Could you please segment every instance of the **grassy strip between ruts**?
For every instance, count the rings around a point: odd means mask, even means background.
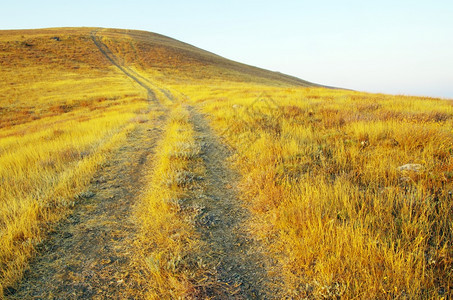
[[[153,299],[174,299],[194,297],[197,293],[197,287],[206,280],[204,263],[198,258],[203,243],[195,229],[195,219],[199,212],[196,206],[182,208],[181,204],[194,188],[198,179],[205,173],[200,153],[200,145],[196,142],[193,126],[189,121],[189,113],[184,107],[177,105],[170,114],[162,139],[156,149],[156,155],[151,164],[147,190],[143,194],[136,213],[141,228],[137,243],[138,255],[137,262],[145,265],[147,273],[145,277],[149,288],[146,298]]]

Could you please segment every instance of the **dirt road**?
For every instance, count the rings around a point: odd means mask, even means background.
[[[70,217],[56,225],[49,237],[39,248],[38,254],[31,264],[18,288],[9,297],[13,299],[142,299],[147,286],[141,286],[143,269],[131,259],[134,255],[134,240],[139,227],[132,218],[133,208],[145,186],[145,162],[152,158],[155,145],[160,138],[168,110],[155,96],[155,88],[140,75],[123,64],[93,32],[91,37],[98,48],[110,62],[147,91],[151,114],[161,117],[137,123],[136,129],[129,134],[126,141],[97,173]],[[202,147],[202,159],[207,174],[199,188],[193,191],[189,203],[204,208],[194,224],[207,248],[203,250],[203,259],[214,269],[212,281],[217,283],[198,294],[205,297],[217,299],[272,299],[266,269],[267,262],[258,243],[250,238],[246,228],[250,215],[239,199],[236,187],[239,180],[238,175],[228,165],[229,152],[210,128],[206,119],[196,108],[189,106],[190,118],[196,132],[196,138]]]
[[[269,295],[269,280],[266,273],[265,264],[265,259],[258,244],[250,238],[247,232],[247,222],[250,215],[238,197],[236,187],[239,180],[238,175],[230,168],[228,163],[229,151],[220,141],[210,128],[204,116],[191,107],[191,120],[198,135],[202,148],[202,155],[206,170],[206,176],[201,193],[193,200],[204,209],[197,222],[197,229],[201,234],[202,238],[209,248],[205,252],[207,261],[216,268],[217,280],[221,282],[226,289],[214,289],[209,296],[213,296],[217,299],[267,299]]]

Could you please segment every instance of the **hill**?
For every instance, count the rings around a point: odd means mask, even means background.
[[[453,295],[452,259],[453,219],[453,156],[453,102],[438,99],[372,94],[323,87],[297,78],[234,62],[177,40],[150,32],[95,28],[54,28],[34,30],[0,31],[0,278],[1,298],[147,298],[151,299],[200,298],[235,299],[266,298],[447,298]]]

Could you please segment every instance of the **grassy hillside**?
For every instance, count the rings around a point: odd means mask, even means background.
[[[120,53],[125,62],[129,65],[134,65],[153,75],[153,79],[161,80],[167,83],[174,81],[183,81],[187,79],[192,82],[196,79],[202,83],[210,81],[258,82],[273,85],[282,85],[315,86],[315,84],[287,75],[250,66],[232,61],[193,46],[159,34],[141,31],[110,30],[101,32],[106,39],[108,47],[115,50],[115,53]],[[128,43],[124,43],[124,38],[128,39]]]
[[[212,89],[199,96],[199,89],[184,92],[202,105],[217,131],[234,150],[233,163],[243,176],[240,185],[241,195],[255,217],[250,221],[250,231],[268,247],[269,254],[280,263],[273,272],[282,275],[284,297],[347,298],[440,298],[451,294],[452,274],[452,220],[453,164],[452,149],[453,103],[441,100],[379,95],[320,89],[283,89],[269,88],[259,97],[263,87],[247,88],[232,86],[221,90]]]
[[[162,135],[150,163],[146,163],[146,183],[137,197],[136,211],[133,215],[138,230],[134,262],[146,269],[136,278],[144,288],[140,295],[147,298],[212,297],[263,295],[273,298],[447,298],[452,295],[453,223],[453,102],[438,99],[371,94],[326,88],[297,78],[238,63],[162,35],[139,31],[92,28],[57,28],[19,31],[0,31],[0,199],[0,287],[6,295],[14,293],[32,257],[43,254],[40,247],[55,224],[64,219],[88,198],[87,190],[96,174],[135,131],[162,123]],[[238,216],[240,229],[260,252],[266,279],[263,290],[254,294],[254,277],[248,274],[242,282],[228,279],[228,267],[217,257],[219,249],[230,251],[229,255],[241,256],[245,249],[230,246],[234,239],[221,239],[222,222],[229,223],[231,219],[219,217],[211,229],[205,223],[209,202],[196,203],[209,192],[226,197],[233,193],[214,190],[237,189],[236,206],[224,206],[225,210],[244,208],[250,217]],[[213,172],[219,158],[209,152],[219,148],[205,145],[200,121],[201,115],[207,118],[215,136],[206,139],[211,142],[219,138],[230,150],[230,168],[239,174],[238,181],[225,186]],[[238,263],[240,259],[224,261]]]

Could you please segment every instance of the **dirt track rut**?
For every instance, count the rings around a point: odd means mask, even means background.
[[[203,159],[206,169],[206,176],[202,193],[197,198],[197,204],[203,207],[203,212],[198,219],[198,230],[209,248],[205,253],[209,256],[208,261],[216,267],[217,280],[228,289],[215,289],[206,295],[218,299],[267,299],[269,295],[268,288],[268,280],[265,268],[265,260],[256,242],[248,236],[246,223],[250,217],[248,210],[243,207],[236,188],[239,179],[237,174],[229,168],[228,161],[229,151],[212,131],[202,114],[191,108],[192,121],[202,146]]]
[[[172,93],[168,90],[157,86],[141,75],[127,66],[109,49],[107,45],[102,42],[100,37],[98,34],[98,30],[91,31],[91,38],[98,49],[110,63],[118,68],[122,72],[142,87],[147,91],[148,99],[150,101],[158,102],[158,99],[154,90],[158,90],[165,95],[168,100],[173,101],[174,97]]]
[[[17,291],[11,299],[83,299],[90,298],[107,299],[122,299],[139,298],[143,289],[134,279],[142,271],[131,262],[136,227],[131,217],[133,206],[144,184],[144,166],[146,161],[152,154],[161,131],[162,120],[156,123],[141,123],[135,131],[131,132],[123,146],[119,148],[110,160],[98,171],[84,195],[86,199],[76,207],[70,217],[56,226],[47,241],[41,245],[37,258],[32,263]]]

